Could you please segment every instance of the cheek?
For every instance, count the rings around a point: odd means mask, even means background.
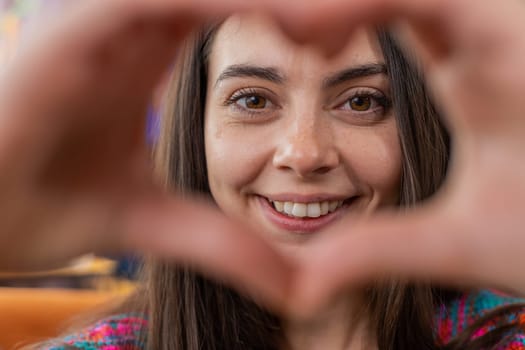
[[[397,201],[399,190],[402,168],[401,156],[401,151],[396,127],[394,121],[390,124],[384,125],[367,130],[360,133],[356,133],[346,138],[347,141],[345,145],[347,161],[351,164],[352,171],[357,178],[357,181],[367,187],[369,191],[373,191],[375,196],[379,195],[382,201],[393,202]]]
[[[268,143],[264,142],[264,135],[248,126],[222,123],[212,118],[206,122],[205,131],[205,142],[208,176],[210,188],[215,199],[219,203],[223,197],[227,196],[231,197],[240,195],[249,190],[250,185],[264,169],[268,161],[269,149]]]

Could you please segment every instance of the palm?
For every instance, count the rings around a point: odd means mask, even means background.
[[[144,1],[110,0],[101,5],[97,2],[89,2],[75,14],[68,17],[22,54],[4,79],[0,92],[0,168],[2,172],[0,211],[2,226],[0,237],[4,247],[0,259],[0,269],[45,268],[64,263],[69,258],[91,251],[138,251],[179,262],[187,263],[241,287],[245,291],[254,291],[273,306],[284,300],[290,267],[269,245],[255,235],[246,234],[245,228],[226,219],[215,210],[207,206],[177,199],[162,193],[153,183],[149,148],[145,142],[144,128],[146,108],[155,85],[175,55],[176,45],[196,22],[210,19],[250,5],[243,0],[225,0],[221,3],[205,0],[182,3],[165,0]],[[256,6],[271,8],[271,3],[262,2]]]
[[[298,12],[286,8],[285,2],[258,2],[258,7],[270,9],[284,22],[289,33],[304,41],[306,32],[332,52],[351,29],[348,24],[374,23],[400,14],[418,34],[414,42],[426,59],[428,77],[439,104],[443,106],[455,139],[452,167],[446,186],[431,203],[404,218],[382,217],[347,234],[347,228],[340,229],[341,235],[330,236],[315,246],[295,276],[298,288],[291,304],[284,307],[293,268],[262,241],[206,207],[164,197],[152,183],[148,149],[143,136],[144,116],[151,91],[174,55],[175,45],[187,29],[192,16],[205,18],[256,5],[240,0],[176,2],[171,0],[137,1],[113,0],[89,9],[101,13],[72,17],[19,59],[0,87],[0,168],[2,172],[0,211],[2,245],[9,246],[0,256],[0,268],[48,267],[80,253],[95,250],[139,250],[180,261],[189,261],[216,275],[226,278],[244,290],[251,288],[273,305],[303,311],[345,286],[373,278],[386,272],[402,273],[411,277],[429,277],[455,283],[487,283],[525,291],[525,285],[519,284],[521,248],[525,243],[520,226],[515,225],[525,204],[523,140],[525,100],[521,96],[525,86],[521,59],[525,56],[525,44],[520,37],[525,30],[518,2],[490,14],[493,2],[426,0],[348,0],[318,1]],[[430,17],[441,30],[436,33],[421,25]],[[491,23],[481,32],[479,21]],[[449,43],[432,47],[427,43]],[[478,9],[470,16],[466,15],[472,8]]]
[[[448,262],[440,267],[439,277],[449,281],[453,277],[462,283],[481,283],[509,289],[516,288],[515,283],[521,280],[519,264],[520,248],[525,242],[523,228],[515,224],[525,203],[525,188],[522,184],[525,173],[524,156],[525,142],[522,133],[525,128],[525,100],[520,96],[525,87],[525,77],[520,62],[525,53],[525,42],[522,35],[525,26],[522,20],[525,10],[521,4],[509,4],[498,9],[501,13],[494,17],[494,9],[490,2],[476,2],[465,1],[449,3],[447,19],[459,27],[452,37],[445,37],[451,46],[441,54],[428,54],[428,77],[438,102],[442,107],[453,134],[453,156],[449,178],[443,192],[439,195],[426,216],[429,224],[426,230],[448,243],[442,251]],[[477,7],[477,16],[465,17],[464,12]],[[427,37],[427,42],[436,42],[437,38]],[[525,291],[525,285],[520,285],[518,290]],[[487,25],[479,26],[485,17]],[[511,283],[509,278],[508,273],[513,274]]]
[[[71,256],[95,246],[82,247],[91,237],[94,245],[96,235],[111,228],[108,217],[117,217],[124,207],[154,191],[150,177],[149,152],[143,137],[145,111],[150,93],[174,52],[173,38],[162,36],[161,28],[135,28],[130,26],[120,29],[104,42],[96,41],[96,31],[84,36],[85,41],[93,40],[93,45],[78,46],[78,33],[56,31],[48,34],[47,42],[52,42],[57,47],[37,47],[17,61],[4,84],[11,90],[2,105],[7,116],[10,111],[17,111],[17,120],[11,120],[5,133],[12,139],[5,152],[20,152],[14,164],[10,166],[22,186],[8,190],[26,192],[15,194],[20,200],[19,205],[9,205],[2,215],[19,231],[24,225],[28,234],[32,229],[55,230],[55,241],[35,241],[35,248],[30,254],[38,255],[41,245],[60,247],[65,246]],[[78,249],[73,249],[65,242],[75,234]],[[22,251],[15,246],[19,241],[14,234],[11,244],[14,253]],[[53,253],[46,257],[40,264],[53,263]],[[29,61],[33,57],[40,57],[40,61]],[[8,265],[11,259],[7,255],[5,260]],[[151,40],[153,34],[157,34],[156,40]],[[25,108],[28,103],[34,108]]]

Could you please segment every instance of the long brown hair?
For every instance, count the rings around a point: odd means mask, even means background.
[[[149,261],[147,265],[146,295],[149,315],[148,348],[152,350],[277,349],[284,341],[279,319],[251,301],[219,283],[209,280],[187,268],[162,262]],[[207,64],[211,45],[219,25],[212,25],[191,37],[182,48],[174,71],[155,155],[156,171],[162,184],[179,196],[198,194],[211,197],[208,184],[204,143],[204,115],[207,81]],[[402,179],[400,189],[400,207],[412,207],[434,194],[445,178],[449,156],[449,138],[427,93],[425,86],[417,69],[407,61],[390,35],[384,31],[379,31],[378,36],[388,71],[402,154]],[[395,281],[372,289],[368,293],[370,317],[379,348],[383,350],[418,349],[439,349],[433,330],[433,318],[437,300],[441,303],[444,294],[427,284],[412,284]],[[457,349],[468,349],[467,340],[457,344]]]

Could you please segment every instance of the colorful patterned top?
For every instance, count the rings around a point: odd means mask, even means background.
[[[482,290],[475,293],[465,294],[458,298],[452,300],[448,303],[441,306],[436,315],[436,334],[438,342],[442,344],[447,344],[464,330],[486,315],[500,307],[520,303],[525,303],[524,299],[509,296],[505,294],[490,290]],[[513,330],[507,333],[497,344],[492,350],[525,350],[525,308],[519,308],[514,312],[491,318],[480,327],[476,329],[471,339],[473,340],[480,337],[497,328],[506,325],[516,325]]]
[[[74,347],[75,349],[92,350],[141,350],[146,348],[145,341],[141,336],[144,332],[147,326],[147,321],[143,314],[124,314],[109,317],[98,322],[93,326],[86,329],[80,332],[58,340],[54,340],[43,346],[43,349],[54,350],[65,350]]]
[[[77,349],[92,350],[145,350],[145,340],[142,336],[147,326],[147,320],[143,314],[125,314],[110,317],[81,332],[66,337],[53,344],[49,343],[44,348],[48,350],[65,350],[73,347]],[[474,293],[466,294],[447,303],[442,305],[436,313],[436,338],[438,343],[446,344],[457,335],[482,317],[501,306],[525,302],[524,300],[493,291],[483,290]],[[525,308],[514,313],[492,318],[481,327],[475,331],[472,339],[476,339],[497,327],[503,325],[525,325]],[[525,350],[525,330],[516,326],[513,331],[504,336],[493,350]]]

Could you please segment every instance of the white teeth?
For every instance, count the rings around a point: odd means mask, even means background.
[[[283,212],[284,210],[284,205],[286,205],[282,202],[280,202],[276,201],[272,203],[274,204],[276,210],[280,212]]]
[[[303,217],[307,216],[307,204],[301,203],[294,203],[293,206],[292,215],[298,217]]]
[[[285,202],[277,201],[271,201],[275,209],[279,212],[285,214],[289,216],[297,217],[301,218],[306,217],[316,218],[327,214],[333,212],[340,207],[343,203],[343,201],[329,201],[306,203]]]
[[[320,203],[309,203],[307,206],[307,216],[310,217],[315,218],[320,216],[321,214]]]
[[[325,201],[323,202],[322,202],[320,207],[321,209],[321,215],[326,215],[329,211],[329,202]]]

